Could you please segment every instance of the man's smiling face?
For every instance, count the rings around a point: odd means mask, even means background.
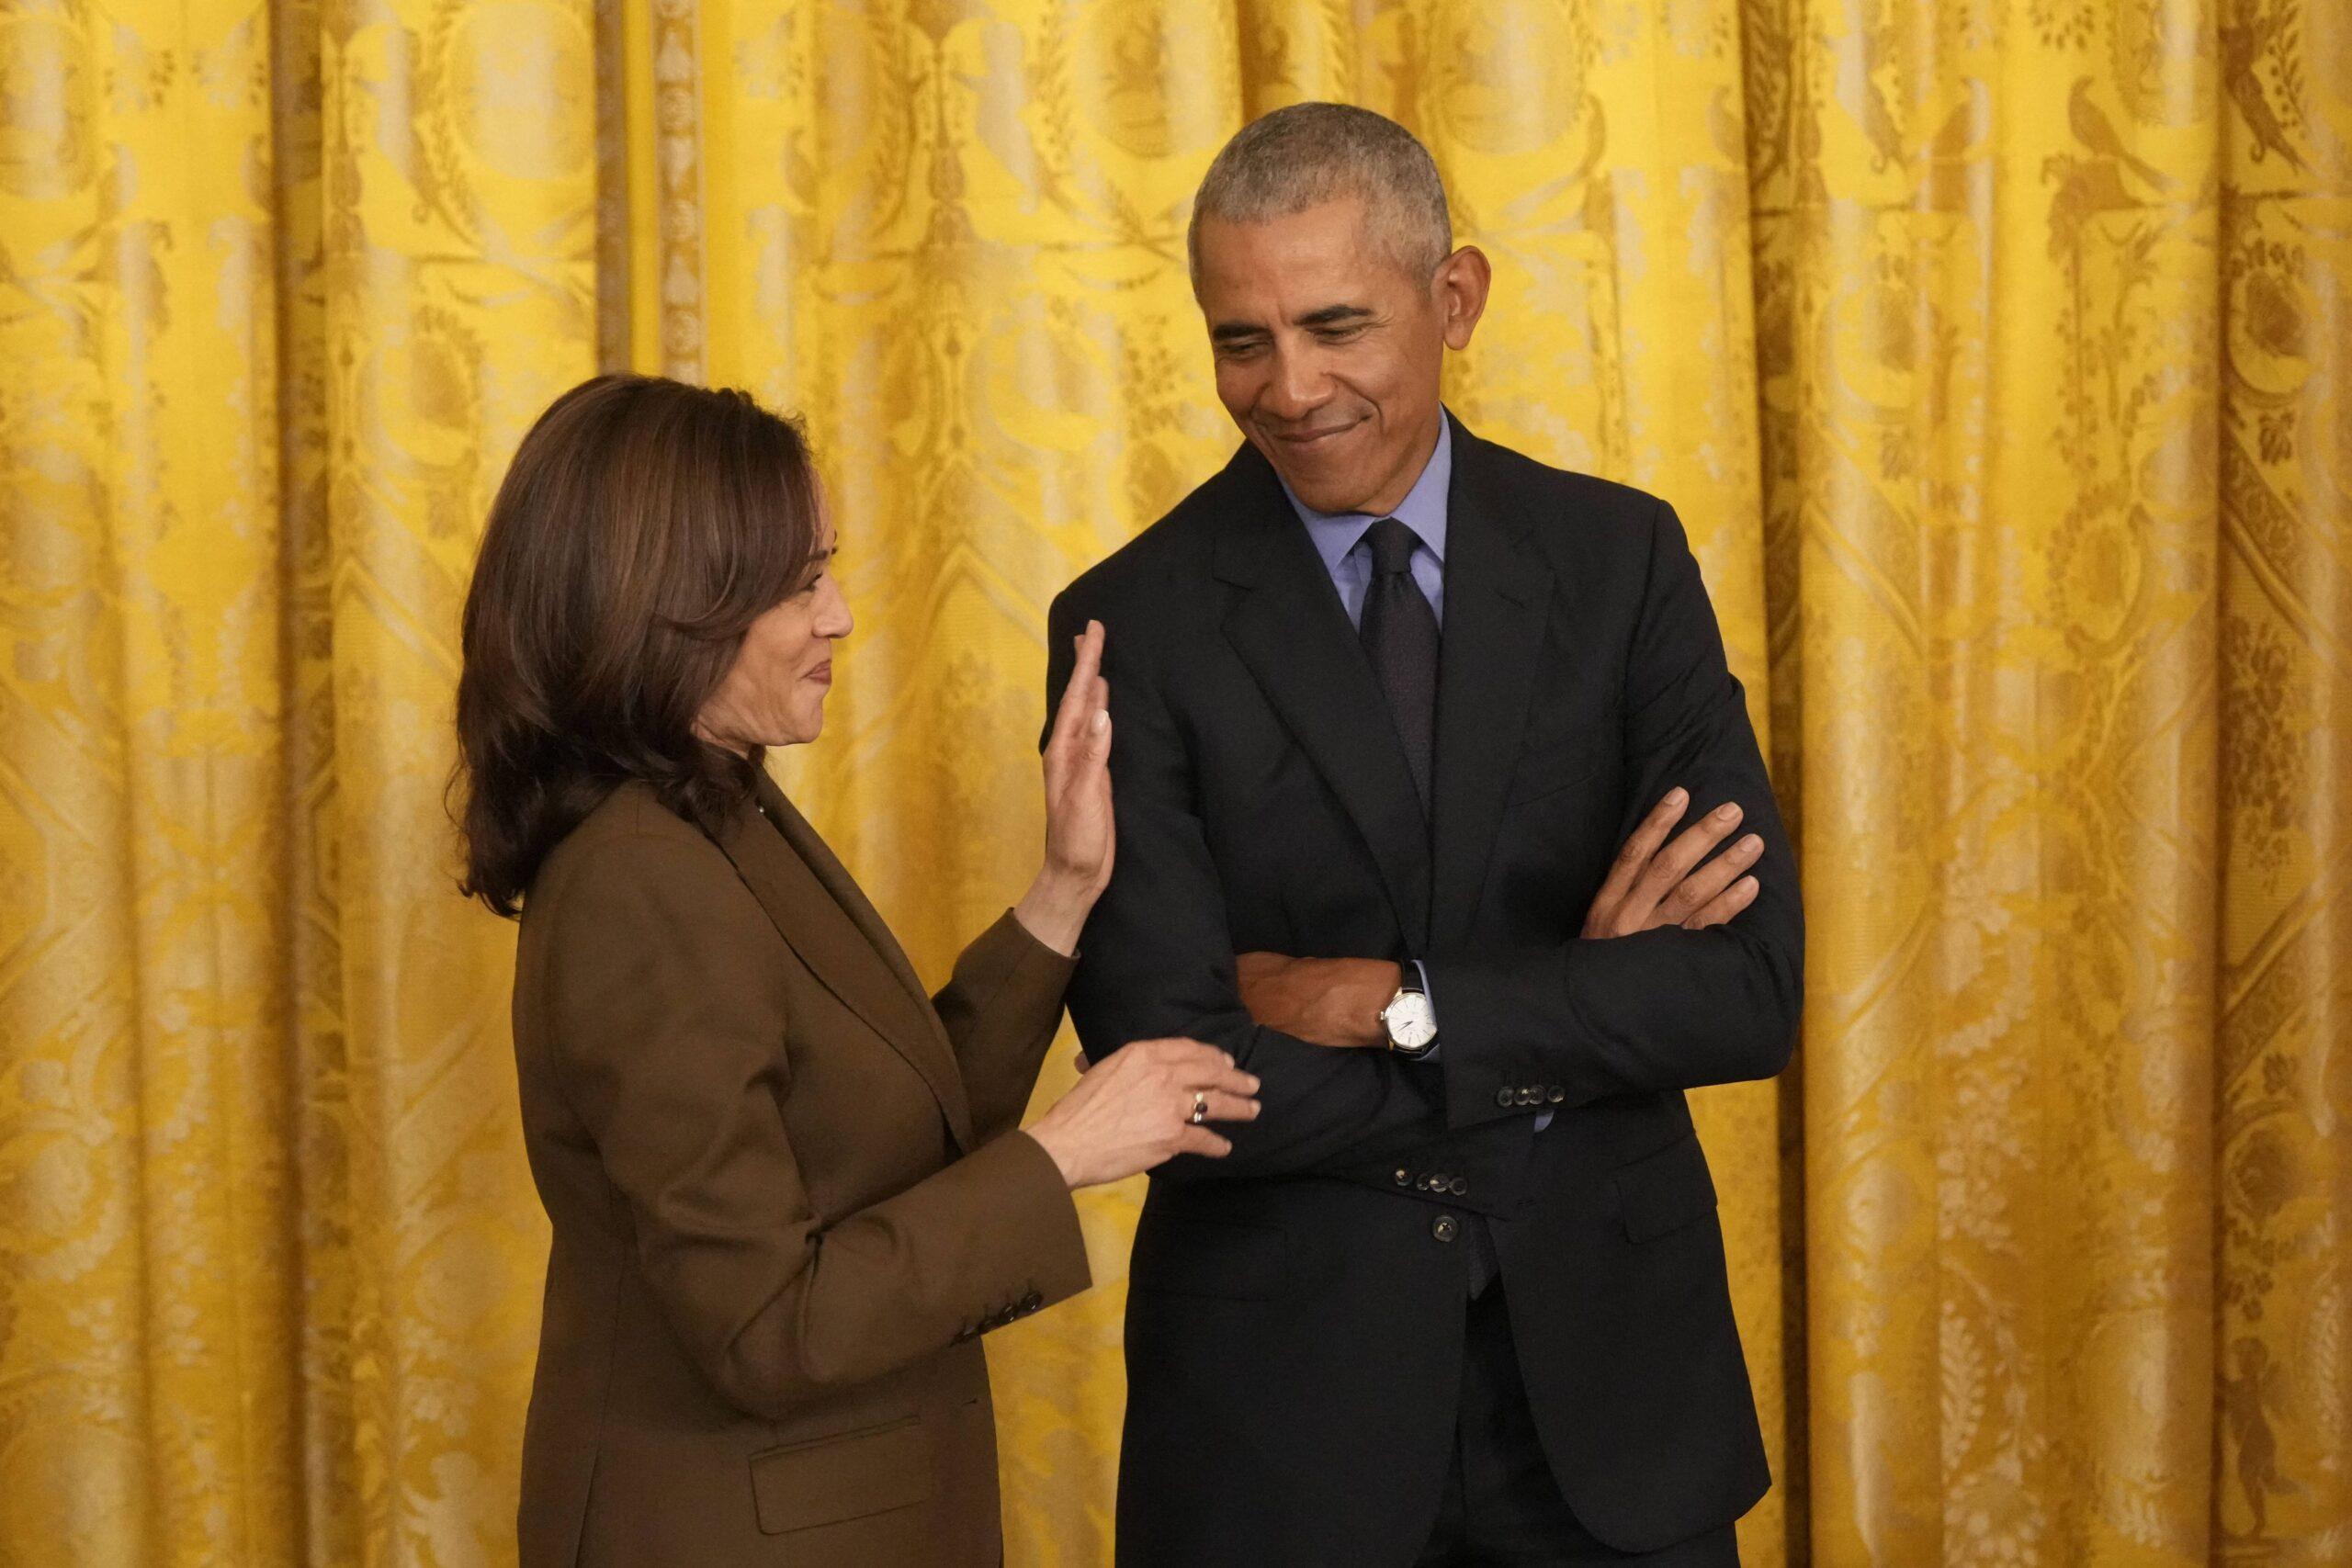
[[[1475,250],[1456,251],[1430,279],[1415,280],[1370,233],[1364,199],[1348,195],[1291,214],[1243,224],[1204,216],[1196,233],[1195,292],[1211,335],[1219,397],[1247,438],[1266,457],[1300,501],[1319,513],[1386,513],[1401,503],[1434,447],[1441,418],[1440,380],[1444,349],[1466,344],[1486,297],[1487,263]]]

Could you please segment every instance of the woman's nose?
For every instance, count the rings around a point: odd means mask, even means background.
[[[854,616],[839,586],[829,577],[824,580],[814,628],[818,635],[829,639],[838,639],[850,634],[854,625]]]

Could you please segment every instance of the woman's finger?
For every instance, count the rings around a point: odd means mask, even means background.
[[[1189,1089],[1196,1081],[1207,1082],[1219,1073],[1236,1066],[1230,1055],[1217,1047],[1190,1038],[1173,1037],[1143,1040],[1130,1043],[1127,1050],[1136,1054],[1137,1057],[1169,1072],[1173,1081],[1179,1081]]]
[[[1219,1089],[1201,1090],[1205,1098],[1206,1108],[1205,1120],[1212,1122],[1248,1122],[1256,1120],[1261,1112],[1261,1103],[1254,1099]],[[1186,1116],[1189,1121],[1190,1108],[1188,1104]]]
[[[1180,1127],[1172,1152],[1176,1154],[1193,1154],[1209,1157],[1222,1157],[1230,1153],[1232,1145],[1229,1140],[1205,1127],[1187,1124]]]
[[[1259,1077],[1235,1066],[1226,1066],[1199,1074],[1184,1081],[1183,1087],[1188,1092],[1196,1090],[1223,1092],[1242,1098],[1254,1097],[1261,1086]]]
[[[1099,621],[1090,621],[1085,631],[1077,638],[1076,663],[1058,706],[1050,747],[1057,742],[1066,744],[1079,735],[1085,715],[1100,705],[1097,701],[1101,659],[1103,644],[1103,630]]]

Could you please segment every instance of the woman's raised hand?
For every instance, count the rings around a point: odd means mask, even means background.
[[[1100,622],[1091,621],[1077,641],[1076,663],[1063,694],[1043,757],[1046,823],[1044,863],[1014,912],[1025,929],[1040,942],[1066,954],[1073,953],[1087,916],[1110,878],[1114,857],[1114,834],[1109,766],[1112,741],[1108,682],[1101,673],[1105,632]]]
[[[1178,1153],[1222,1157],[1232,1145],[1203,1122],[1252,1121],[1259,1115],[1258,1078],[1238,1068],[1225,1051],[1188,1038],[1135,1041],[1086,1070],[1078,1083],[1026,1131],[1052,1156],[1071,1190],[1118,1180],[1151,1168]]]

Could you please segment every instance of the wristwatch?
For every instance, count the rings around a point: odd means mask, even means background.
[[[1379,1015],[1387,1032],[1389,1049],[1408,1059],[1426,1055],[1437,1043],[1437,1028],[1433,1008],[1420,980],[1418,966],[1409,963],[1401,966],[1401,986]]]

